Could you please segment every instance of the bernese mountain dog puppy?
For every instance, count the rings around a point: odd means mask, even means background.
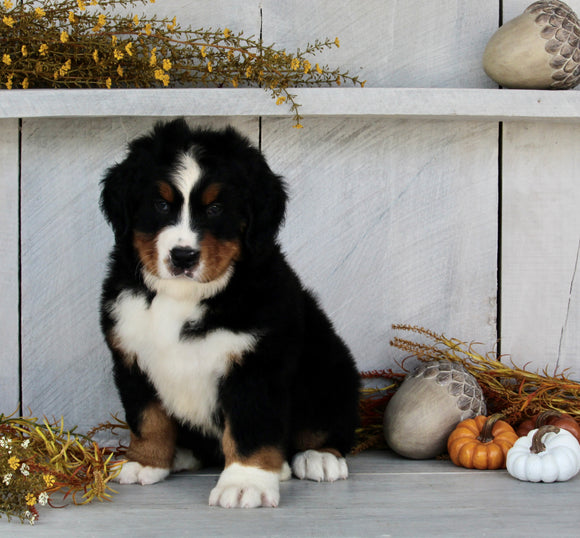
[[[113,358],[115,380],[131,432],[127,458],[118,479],[122,483],[152,484],[163,479],[173,471],[218,464],[224,466],[208,503],[225,507],[278,506],[280,481],[294,475],[301,479],[332,481],[348,477],[345,454],[351,449],[358,418],[359,376],[352,356],[311,293],[304,288],[282,254],[276,238],[285,213],[286,195],[284,181],[272,172],[259,150],[234,130],[193,130],[182,119],[156,125],[152,132],[131,142],[125,159],[108,170],[102,182],[101,208],[114,233],[115,241],[102,291],[101,326]]]

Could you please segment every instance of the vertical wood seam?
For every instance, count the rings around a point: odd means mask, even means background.
[[[19,117],[18,124],[18,223],[18,246],[17,250],[18,278],[17,282],[18,290],[18,305],[17,309],[18,315],[18,332],[17,336],[18,346],[18,409],[21,416],[23,413],[23,370],[22,325],[22,159],[23,153],[22,134],[23,120]]]
[[[502,231],[503,209],[503,122],[498,122],[498,167],[497,171],[498,177],[498,206],[497,210],[498,214],[497,241],[497,282],[496,305],[496,328],[497,350],[498,357],[501,357],[502,350],[501,349],[502,344],[501,340],[502,334],[502,250]]]

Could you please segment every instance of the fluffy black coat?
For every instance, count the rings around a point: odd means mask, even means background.
[[[139,367],[139,357],[128,361],[128,353],[115,339],[116,320],[111,307],[122,293],[130,290],[153,301],[157,292],[148,286],[142,273],[143,259],[135,244],[135,233],[155,234],[168,224],[151,208],[159,180],[170,181],[180,154],[187,152],[194,154],[202,170],[201,187],[217,182],[221,185],[223,215],[211,222],[191,214],[195,229],[209,230],[218,241],[239,241],[241,255],[235,261],[232,275],[224,289],[202,301],[206,313],[200,321],[182,325],[180,340],[193,342],[220,328],[237,333],[251,332],[259,336],[256,346],[232,366],[219,382],[216,412],[213,418],[217,431],[223,432],[226,417],[241,457],[250,456],[262,447],[277,446],[289,458],[298,451],[309,449],[333,449],[344,455],[351,449],[358,420],[359,377],[351,354],[310,292],[305,289],[280,250],[276,237],[284,216],[286,196],[283,180],[271,171],[261,153],[232,128],[221,131],[191,130],[182,119],[170,123],[157,125],[151,133],[132,142],[125,160],[108,170],[103,181],[101,207],[115,234],[115,241],[102,291],[101,326],[113,356],[115,381],[124,407],[128,423],[135,438],[143,435],[143,411],[160,400],[155,380]],[[207,464],[223,463],[222,437],[204,432],[167,412],[176,425],[176,445],[190,448],[196,457]]]

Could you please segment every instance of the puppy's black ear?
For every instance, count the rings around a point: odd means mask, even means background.
[[[279,229],[284,219],[287,199],[285,184],[281,177],[273,173],[260,153],[254,169],[253,191],[250,196],[248,223],[245,238],[246,246],[255,258],[260,258],[265,255],[274,247]]]
[[[133,172],[125,162],[112,166],[107,172],[101,183],[102,187],[100,206],[103,213],[107,221],[111,226],[114,232],[116,241],[119,241],[129,233],[132,228],[131,217],[131,209],[129,206],[131,198],[130,192],[133,181]]]

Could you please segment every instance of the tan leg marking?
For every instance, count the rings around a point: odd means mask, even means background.
[[[139,437],[131,432],[131,442],[127,454],[128,460],[137,461],[141,465],[167,469],[171,467],[175,452],[177,429],[175,422],[166,412],[158,401],[143,410]]]
[[[249,456],[244,456],[240,455],[237,449],[237,445],[231,433],[231,429],[228,421],[226,421],[222,442],[222,447],[225,458],[225,468],[234,463],[260,468],[260,469],[279,473],[285,460],[281,449],[273,446],[262,447]]]

